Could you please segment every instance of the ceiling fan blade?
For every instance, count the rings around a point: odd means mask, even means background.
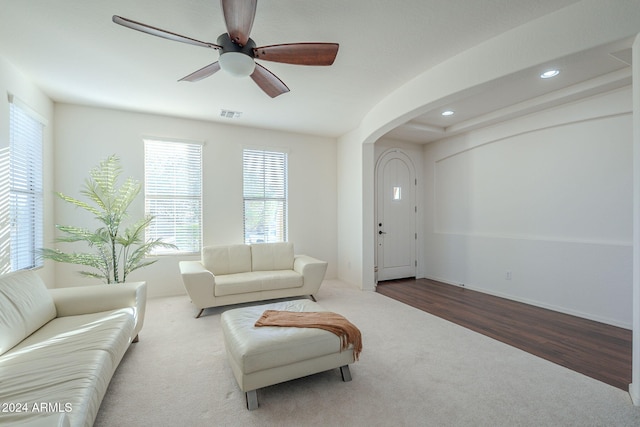
[[[289,88],[276,76],[264,67],[257,63],[256,62],[255,70],[250,76],[257,85],[268,95],[273,98],[274,98],[284,93],[289,92]]]
[[[215,49],[219,49],[222,47],[214,43],[205,42],[187,37],[151,26],[135,21],[115,15],[114,15],[112,19],[114,23],[152,35],[175,41],[181,42],[198,46]]]
[[[293,43],[291,44],[282,44],[259,47],[254,49],[255,58],[269,61],[299,65],[325,66],[332,65],[336,57],[340,45],[336,43]]]
[[[220,70],[220,65],[217,61],[204,67],[180,79],[179,81],[184,81],[195,82],[210,76]]]
[[[246,45],[253,24],[256,11],[257,0],[221,0],[224,18],[229,36],[233,42],[242,46]]]

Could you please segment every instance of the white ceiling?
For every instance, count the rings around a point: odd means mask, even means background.
[[[456,99],[446,102],[415,118],[387,133],[386,137],[417,143],[426,143],[509,119],[521,116],[583,98],[626,86],[631,84],[631,38],[596,48],[553,61],[553,63],[538,66],[496,80],[458,95]],[[539,74],[550,69],[562,70],[558,76],[548,80],[541,79]],[[455,112],[454,116],[443,117],[441,113],[447,109]]]
[[[0,55],[19,69],[56,102],[89,105],[336,137],[356,128],[365,113],[400,86],[435,65],[508,30],[577,2],[573,0],[345,0],[302,1],[296,0],[259,1],[251,36],[258,46],[292,42],[336,42],[341,45],[336,61],[331,67],[310,67],[260,62],[286,83],[291,91],[272,100],[248,78],[240,79],[220,72],[195,84],[176,80],[218,59],[217,51],[158,38],[116,25],[110,19],[115,14],[200,40],[214,42],[225,29],[218,0],[121,0],[103,1],[71,0],[4,1],[0,13]],[[391,138],[423,143],[494,121],[499,109],[502,117],[524,114],[582,94],[631,83],[627,64],[609,54],[618,51],[624,60],[629,47],[623,42],[557,61],[563,72],[551,82],[534,78],[541,70],[528,70],[474,89],[388,133]],[[222,109],[242,111],[242,117],[232,120],[219,117]],[[458,114],[445,120],[439,113],[446,106]]]

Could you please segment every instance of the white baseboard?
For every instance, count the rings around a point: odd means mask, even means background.
[[[632,402],[635,406],[640,406],[640,387],[636,387],[633,383],[629,385],[629,392]]]

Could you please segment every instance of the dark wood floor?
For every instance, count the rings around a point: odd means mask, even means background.
[[[632,331],[493,296],[464,288],[424,279],[402,279],[377,283],[377,292],[510,345],[626,391],[631,382],[632,368]]]

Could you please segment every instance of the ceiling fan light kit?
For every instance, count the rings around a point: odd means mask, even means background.
[[[221,53],[219,59],[220,68],[232,75],[238,77],[248,77],[254,72],[255,66],[254,55],[255,43],[250,37],[247,41],[246,44],[242,46],[232,41],[230,37],[226,32],[218,37],[217,41],[220,46]]]
[[[255,67],[255,63],[251,57],[239,52],[227,52],[220,55],[219,61],[221,69],[236,77],[247,77],[254,73]]]
[[[116,15],[113,16],[113,22],[122,26],[162,38],[221,51],[219,60],[188,75],[178,81],[194,82],[210,76],[221,69],[236,77],[250,77],[266,94],[273,98],[290,91],[288,87],[276,76],[254,60],[258,58],[262,60],[298,65],[323,66],[332,65],[338,52],[339,45],[335,43],[294,43],[257,47],[255,43],[249,36],[256,12],[257,0],[220,0],[225,21],[227,32],[219,36],[216,43],[205,42],[154,27]]]

